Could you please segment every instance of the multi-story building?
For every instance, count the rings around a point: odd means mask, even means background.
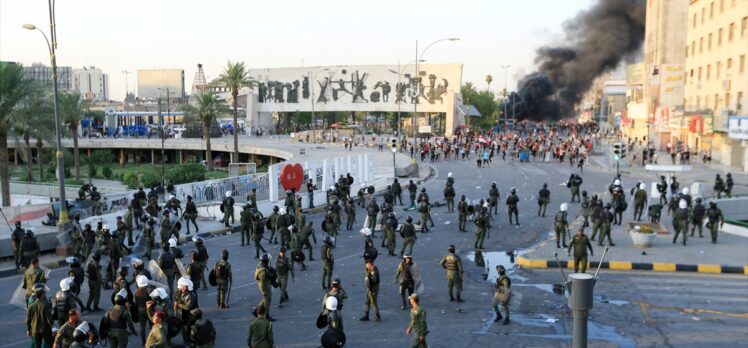
[[[728,136],[728,123],[730,119],[748,116],[748,20],[748,0],[691,0],[688,7],[687,36],[685,68],[685,114],[679,125],[679,139],[694,150],[711,151],[713,159],[725,165],[739,168],[748,172],[748,140]]]
[[[86,68],[73,70],[73,84],[74,90],[78,91],[84,99],[91,101],[104,101],[109,99],[109,79],[108,74],[104,74],[100,69],[92,66]]]
[[[184,70],[180,69],[146,69],[137,71],[138,89],[137,94],[139,99],[150,99],[167,98],[166,90],[169,89],[169,97],[174,98],[181,99],[185,98],[185,81]]]
[[[40,63],[35,63],[30,66],[23,66],[24,75],[27,78],[38,81],[52,89],[53,84],[52,77],[52,69],[50,66],[46,66]],[[63,67],[57,66],[58,84],[58,91],[73,91],[72,68],[70,67]]]

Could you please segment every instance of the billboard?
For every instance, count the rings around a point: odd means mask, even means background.
[[[673,64],[665,64],[661,66],[660,73],[660,105],[672,108],[683,105],[684,85],[684,70],[683,65]]]
[[[734,116],[728,118],[728,138],[735,139],[748,140],[748,116]]]
[[[638,64],[631,64],[626,66],[626,83],[628,86],[637,85],[644,85],[644,66],[643,62]]]

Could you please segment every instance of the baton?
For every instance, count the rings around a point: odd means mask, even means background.
[[[229,308],[228,304],[230,296],[231,290],[233,283],[231,279],[229,281],[229,285],[226,297],[226,308]]]
[[[599,263],[596,271],[593,278],[596,279],[597,279],[597,276],[600,269],[603,261],[605,257],[608,250],[608,246],[606,246],[603,253],[602,257]]]

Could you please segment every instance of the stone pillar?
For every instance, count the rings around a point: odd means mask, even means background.
[[[370,163],[369,154],[365,154],[363,160],[364,179],[367,183],[372,180],[371,173],[370,173],[372,169],[370,165]]]
[[[155,165],[156,161],[155,163],[155,150],[153,149],[151,149],[151,164],[154,165]]]
[[[335,175],[333,178],[333,182],[337,182],[338,179],[341,174],[342,166],[342,158],[337,157],[334,159],[335,171]]]
[[[175,162],[179,165],[181,165],[183,161],[182,152],[181,150],[176,150],[176,158]]]
[[[364,155],[358,155],[357,162],[358,162],[358,166],[357,181],[362,184],[365,183],[364,172]]]
[[[323,171],[322,182],[322,190],[325,191],[327,190],[330,184],[329,183],[329,174],[330,176],[329,170],[329,166],[328,159],[323,159],[322,162]]]
[[[126,159],[125,155],[124,148],[121,148],[120,151],[120,157],[119,161],[120,165],[124,165],[126,163]]]
[[[278,180],[279,170],[278,166],[272,165],[269,168],[268,172],[269,178],[268,176],[269,184],[269,200],[272,202],[276,202],[278,199]]]
[[[349,173],[352,171],[352,163],[351,156],[347,156],[345,157],[346,163],[346,168],[347,168],[346,172]]]

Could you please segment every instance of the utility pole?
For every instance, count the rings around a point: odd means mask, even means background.
[[[587,333],[589,312],[593,307],[593,292],[595,283],[595,279],[593,275],[584,273],[574,273],[569,275],[571,282],[571,295],[568,302],[573,311],[573,334],[572,347],[577,348],[587,348]]]

